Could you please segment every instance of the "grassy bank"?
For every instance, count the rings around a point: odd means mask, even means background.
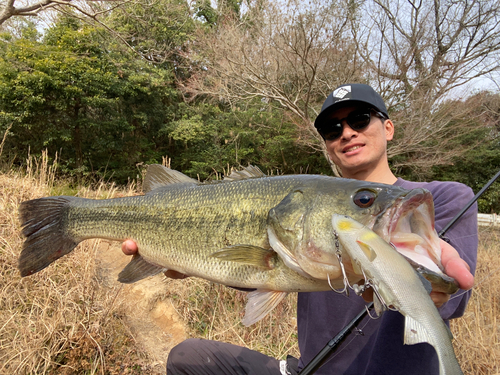
[[[154,373],[151,354],[144,349],[128,322],[126,306],[131,293],[118,285],[103,285],[96,259],[101,241],[85,241],[71,254],[62,258],[46,269],[30,277],[21,279],[16,267],[22,241],[17,215],[17,209],[21,201],[59,193],[65,189],[54,181],[54,171],[43,161],[32,163],[26,174],[10,173],[0,175],[0,340],[0,374],[145,374]],[[187,336],[207,338],[240,344],[276,357],[298,354],[295,318],[295,295],[290,297],[262,321],[246,329],[239,323],[244,311],[245,294],[195,278],[163,281],[162,291],[152,296],[151,312],[160,301],[173,306],[178,317],[185,325]],[[476,279],[477,283],[464,318],[452,322],[456,352],[465,374],[499,374],[500,330],[497,318],[500,312],[500,255],[499,232],[482,228],[480,235],[479,264]],[[99,185],[96,189],[80,188],[75,190],[78,196],[101,198],[134,194],[134,186],[122,191],[112,186]]]

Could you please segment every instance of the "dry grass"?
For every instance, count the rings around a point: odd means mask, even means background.
[[[26,174],[0,173],[0,374],[124,374],[129,373],[154,374],[151,358],[134,338],[125,316],[126,294],[119,286],[103,286],[98,277],[95,258],[99,241],[86,241],[71,254],[57,261],[47,269],[22,280],[17,272],[17,259],[22,243],[16,209],[22,201],[61,192],[65,188],[54,185],[54,171],[45,157],[42,161],[31,163]],[[156,293],[149,305],[156,306],[162,301],[173,304],[179,316],[187,325],[188,336],[219,340],[246,346],[278,358],[283,358],[287,354],[298,355],[295,313],[296,296],[292,295],[266,318],[249,328],[242,327],[241,320],[246,300],[244,293],[198,279],[189,278],[184,280],[166,280],[164,291]],[[499,233],[491,230],[482,230],[476,287],[464,318],[452,322],[456,351],[465,374],[493,375],[499,374],[500,342],[500,329],[496,318],[499,314],[500,278],[500,256]],[[76,192],[80,196],[99,198],[133,194],[134,186],[124,192],[113,186],[102,184],[93,189],[81,188]]]
[[[464,317],[451,322],[451,329],[454,335],[454,345],[457,356],[465,374],[484,375],[500,375],[500,323],[497,318],[500,312],[500,231],[490,229],[481,229],[480,234],[480,245],[478,251],[478,268],[476,274],[476,283]]]
[[[246,293],[238,291],[200,279],[190,278],[184,280],[170,281],[167,293],[163,298],[171,299],[178,312],[186,321],[189,328],[191,337],[197,337],[226,342],[248,347],[276,358],[285,358],[287,354],[298,356],[298,346],[296,332],[296,294],[291,294],[276,308],[266,317],[257,323],[247,328],[241,324],[246,302]]]
[[[97,281],[94,258],[99,241],[87,241],[70,255],[63,258],[52,267],[28,278],[21,279],[17,270],[17,263],[22,241],[17,215],[17,208],[22,201],[48,195],[54,183],[54,174],[46,159],[37,163],[33,162],[24,176],[16,174],[0,174],[0,306],[0,374],[44,374],[48,373],[73,374],[104,374],[133,373],[141,370],[140,364],[145,363],[145,356],[137,352],[134,342],[120,314],[120,308],[123,298],[118,289],[102,288]],[[115,192],[108,189],[98,189],[97,194],[104,197]],[[79,195],[89,195],[87,191],[82,190]]]

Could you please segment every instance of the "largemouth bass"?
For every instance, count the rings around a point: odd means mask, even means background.
[[[290,228],[292,236],[302,231],[312,245],[304,251],[303,259],[319,256],[315,246],[332,246],[331,218],[333,213],[346,214],[367,225],[383,232],[403,238],[401,230],[410,231],[411,243],[418,243],[430,253],[432,266],[439,272],[439,247],[436,243],[437,235],[433,227],[433,205],[430,193],[422,189],[410,191],[394,186],[315,175],[264,176],[257,168],[250,167],[229,177],[227,181],[211,183],[201,183],[178,172],[153,164],[148,169],[144,185],[145,195],[103,200],[95,200],[64,196],[50,197],[23,202],[19,208],[23,234],[26,238],[19,260],[19,268],[22,276],[28,276],[41,270],[60,257],[72,251],[77,244],[85,239],[98,238],[117,240],[133,239],[138,245],[139,251],[119,275],[119,281],[129,283],[164,271],[170,276],[181,275],[195,276],[237,288],[255,289],[249,296],[243,323],[249,325],[266,315],[290,291],[320,291],[329,289],[326,274],[309,267],[307,263],[289,266],[291,260],[277,255],[290,233],[277,234],[273,229],[275,219]],[[336,259],[327,259],[331,285],[342,285],[342,279],[337,280],[339,264]],[[415,220],[423,215],[427,220]]]
[[[405,316],[404,343],[409,345],[426,342],[433,346],[437,353],[439,360],[440,375],[457,375],[462,373],[454,352],[451,340],[452,336],[450,330],[444,322],[429,295],[431,288],[430,283],[419,275],[404,258],[390,245],[370,229],[349,217],[334,214],[332,220],[333,228],[340,244],[340,250],[346,268],[362,277],[369,286],[373,288],[374,294],[374,306],[378,314],[382,313],[384,309],[389,308],[398,311]],[[353,288],[358,294],[366,288],[354,285]]]

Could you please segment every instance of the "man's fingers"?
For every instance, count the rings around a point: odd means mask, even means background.
[[[439,292],[432,292],[431,291],[430,296],[432,300],[438,309],[440,307],[450,299],[450,295],[445,293]]]
[[[455,248],[446,242],[442,240],[440,240],[441,248],[442,252],[441,257],[441,261],[443,265],[446,265],[450,260],[458,258],[461,259],[460,256]],[[465,267],[466,265],[467,270],[471,270],[468,264],[464,261]]]
[[[444,272],[449,276],[454,278],[459,284],[461,289],[467,290],[473,287],[474,283],[474,278],[470,271],[470,267],[460,256],[456,250],[449,244],[442,240],[440,241],[442,253],[441,256],[441,261],[444,268]]]
[[[470,272],[467,263],[460,258],[455,258],[448,261],[445,266],[445,273],[449,276],[455,279],[459,284],[461,289],[467,290],[472,288],[474,285],[474,277]]]
[[[138,246],[137,245],[134,241],[130,240],[127,240],[123,242],[121,247],[124,254],[127,255],[131,255],[135,254],[138,250]]]

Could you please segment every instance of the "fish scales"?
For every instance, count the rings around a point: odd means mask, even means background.
[[[437,238],[433,225],[433,207],[431,194],[423,189],[408,190],[398,187],[382,184],[314,175],[265,176],[253,166],[228,177],[229,181],[210,183],[200,183],[176,171],[153,164],[148,169],[144,184],[146,195],[102,200],[96,200],[71,197],[49,197],[23,202],[19,208],[23,234],[26,238],[19,259],[19,269],[23,277],[41,270],[57,259],[72,251],[80,241],[91,238],[101,238],[121,241],[132,238],[137,244],[139,251],[119,275],[119,281],[130,283],[163,271],[170,277],[196,276],[233,287],[258,290],[249,294],[248,311],[254,309],[244,324],[250,324],[265,315],[290,291],[322,291],[343,285],[339,263],[332,251],[335,246],[331,223],[332,214],[339,213],[350,215],[380,234],[398,235],[398,244],[409,243],[408,250],[418,242],[431,253],[440,250],[435,241],[429,241],[422,238]],[[351,272],[349,280],[356,281],[360,276]],[[412,231],[407,242],[404,232]],[[432,257],[439,260],[439,252]],[[413,220],[414,215],[423,220]]]
[[[72,236],[83,238],[103,237],[120,240],[132,238],[136,241],[143,257],[157,264],[168,264],[171,269],[192,274],[194,268],[201,274],[206,270],[213,271],[214,263],[220,268],[218,277],[223,277],[225,268],[235,266],[230,262],[221,262],[215,259],[211,260],[207,256],[222,248],[240,243],[256,245],[268,249],[265,219],[267,215],[267,206],[278,204],[282,196],[269,190],[269,185],[262,181],[250,181],[241,189],[237,189],[237,183],[227,184],[218,184],[181,188],[175,186],[150,195],[102,201],[86,201],[88,210],[79,205],[73,208],[72,226],[68,227]],[[242,270],[241,278],[249,277],[247,270],[252,267],[244,266]],[[220,198],[227,194],[234,198],[231,202]],[[260,195],[259,191],[266,193]]]
[[[103,238],[121,241],[130,238],[137,242],[142,257],[148,261],[191,276],[199,276],[210,280],[237,287],[265,287],[282,290],[327,290],[327,286],[316,280],[309,280],[299,275],[293,275],[288,269],[280,267],[281,261],[271,271],[250,265],[222,261],[208,256],[219,250],[235,244],[247,244],[269,249],[266,228],[266,221],[269,208],[278,204],[292,187],[307,179],[300,176],[296,178],[278,177],[199,185],[181,184],[168,185],[147,195],[103,200],[81,199],[73,198],[66,211],[65,225],[66,235],[79,241],[90,238]]]

